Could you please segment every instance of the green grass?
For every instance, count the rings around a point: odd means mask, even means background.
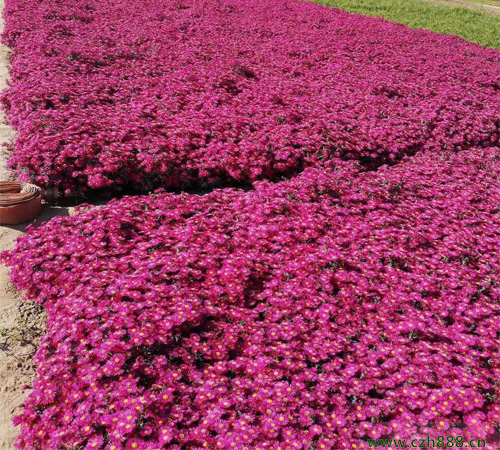
[[[425,28],[443,34],[452,34],[460,36],[467,40],[480,44],[487,47],[500,48],[500,18],[480,11],[464,7],[451,6],[432,3],[422,0],[312,0],[330,7],[337,7],[353,13],[382,17],[394,22],[402,23],[412,28]]]

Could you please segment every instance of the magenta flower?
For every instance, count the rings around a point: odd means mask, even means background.
[[[9,164],[20,176],[42,185],[58,185],[65,194],[80,194],[92,190],[119,190],[130,187],[147,192],[151,187],[225,186],[290,176],[336,158],[360,161],[369,170],[421,151],[461,150],[476,146],[484,147],[499,144],[500,102],[499,53],[454,37],[413,30],[379,19],[358,16],[306,2],[291,1],[233,0],[191,2],[168,0],[142,2],[84,0],[57,1],[6,0],[4,42],[12,48],[11,87],[2,97],[10,122],[18,133]]]
[[[48,331],[36,355],[37,374],[33,388],[16,423],[21,425],[18,448],[74,447],[107,449],[298,448],[367,448],[367,438],[406,438],[450,434],[485,439],[491,449],[498,448],[499,396],[498,334],[500,330],[499,184],[500,150],[476,148],[458,153],[426,151],[392,166],[369,172],[352,162],[338,162],[322,169],[309,169],[291,180],[276,183],[258,182],[254,190],[220,189],[204,196],[158,192],[149,196],[122,198],[97,209],[84,206],[75,217],[58,217],[21,237],[16,248],[1,257],[12,268],[11,279],[28,297],[43,304],[48,314]]]

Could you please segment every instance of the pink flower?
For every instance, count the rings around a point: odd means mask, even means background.
[[[500,214],[498,123],[498,53],[459,40],[300,2],[225,1],[195,3],[166,0],[151,2],[44,1],[8,0],[5,39],[13,48],[12,86],[4,96],[10,119],[19,132],[11,165],[71,193],[96,189],[125,189],[132,183],[147,191],[156,186],[187,188],[190,183],[218,186],[247,184],[248,189],[222,188],[203,195],[160,191],[144,196],[124,197],[99,207],[82,206],[74,217],[57,217],[37,228],[31,227],[12,250],[0,255],[11,270],[11,281],[47,311],[47,331],[35,356],[36,378],[16,424],[21,425],[18,448],[187,449],[366,448],[366,439],[463,433],[464,439],[483,438],[497,442],[500,412],[497,357],[500,328],[499,252]]]

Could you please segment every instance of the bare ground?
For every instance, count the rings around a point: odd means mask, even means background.
[[[19,407],[29,391],[34,375],[33,356],[39,338],[43,332],[45,323],[43,311],[38,305],[22,301],[21,295],[10,283],[8,279],[8,271],[6,267],[0,265],[0,450],[8,450],[13,449],[13,441],[18,431],[12,424],[12,417],[19,411]],[[11,128],[5,124],[3,113],[0,113],[0,180],[10,179],[6,164],[8,153],[5,144],[12,140],[15,135]],[[16,226],[0,226],[0,251],[12,248],[15,239],[23,234],[27,224]],[[7,86],[9,59],[9,49],[0,44],[0,91]],[[72,208],[50,207],[46,205],[42,215],[34,223],[41,223],[56,215],[62,214],[67,215],[72,212]],[[4,0],[0,0],[0,11],[3,11]],[[0,31],[3,31],[3,19],[0,19]]]
[[[455,6],[478,10],[491,15],[500,17],[500,6],[489,5],[487,4],[482,4],[478,2],[473,1],[461,0],[426,0],[432,3],[442,4],[451,6]]]

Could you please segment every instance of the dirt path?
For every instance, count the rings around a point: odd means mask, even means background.
[[[496,6],[478,3],[473,2],[465,0],[426,0],[434,3],[443,4],[451,6],[457,6],[462,7],[479,10],[488,14],[500,17],[500,6]]]
[[[0,390],[0,450],[12,449],[12,441],[17,430],[11,425],[12,414],[24,398],[22,386],[31,380],[30,373],[26,374],[25,368],[18,366],[18,362],[12,353],[13,349],[11,345],[4,345],[0,347],[0,379],[2,383]],[[0,266],[0,329],[3,335],[14,328],[21,314],[17,311],[21,301],[19,293],[8,282],[6,267]],[[8,62],[9,50],[1,44],[0,49],[0,89],[5,89],[8,74]],[[0,249],[3,250],[10,247],[14,239],[23,233],[18,230],[0,226]],[[14,135],[13,131],[4,122],[4,115],[0,112],[0,146],[11,140]],[[6,152],[3,147],[0,151],[0,179],[8,179],[6,168]],[[3,31],[3,19],[0,19],[0,27]],[[0,6],[3,11],[3,0],[2,0]],[[0,337],[0,342],[6,338]]]
[[[12,443],[17,433],[16,429],[12,424],[12,416],[17,412],[20,405],[29,391],[23,387],[31,385],[34,372],[32,357],[38,339],[44,328],[44,317],[40,308],[33,304],[22,302],[20,293],[8,282],[8,271],[4,266],[0,266],[0,425],[0,450],[9,450],[14,448]],[[2,147],[14,137],[14,133],[9,126],[4,123],[4,115],[0,112],[0,179],[4,180],[10,178],[6,166],[8,151]],[[0,251],[10,248],[14,245],[15,238],[22,235],[26,225],[8,227],[0,226]],[[8,76],[9,56],[9,49],[0,44],[0,90],[5,89]],[[59,214],[69,215],[73,209],[67,208],[46,206],[42,215],[35,223],[39,223]],[[4,21],[0,18],[0,31],[3,31]],[[4,1],[0,0],[0,11],[3,11]]]

